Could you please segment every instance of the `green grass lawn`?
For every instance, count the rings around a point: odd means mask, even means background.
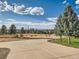
[[[71,37],[71,44],[68,44],[68,39],[67,38],[63,38],[62,41],[62,43],[60,39],[52,40],[51,41],[51,42],[63,45],[72,47],[79,48],[79,38],[77,38]]]

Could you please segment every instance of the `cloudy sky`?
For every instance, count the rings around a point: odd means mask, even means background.
[[[74,10],[77,14],[79,17],[79,0],[0,0],[0,28],[4,23],[8,28],[11,24],[15,24],[17,27],[18,28],[22,27],[29,28],[27,27],[38,29],[53,29],[56,23],[57,19],[58,16],[63,13],[64,9],[67,4],[70,4],[73,8]]]

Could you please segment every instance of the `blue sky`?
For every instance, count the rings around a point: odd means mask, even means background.
[[[79,0],[0,0],[0,26],[2,26],[4,24],[9,27],[11,24],[15,24],[17,27],[18,28],[23,27],[28,28],[29,25],[30,28],[41,29],[53,29],[56,23],[57,19],[57,18],[61,13],[62,15],[66,5],[69,4],[71,5],[74,10],[77,14],[79,17]]]

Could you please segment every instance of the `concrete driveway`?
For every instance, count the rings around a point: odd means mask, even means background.
[[[33,40],[27,40],[19,41],[5,42],[0,42],[0,49],[2,47],[3,48],[4,47],[12,49],[11,50],[7,58],[8,59],[79,59],[79,49],[68,47],[67,47],[60,45],[52,43],[47,42],[47,39],[35,39]]]

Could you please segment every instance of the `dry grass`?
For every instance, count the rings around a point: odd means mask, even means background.
[[[61,36],[57,36],[53,34],[23,34],[21,38],[21,35],[19,34],[15,35],[0,35],[0,42],[13,41],[23,40],[34,39],[54,39],[52,40],[56,39],[59,39],[60,37]],[[65,36],[62,37],[65,38]]]
[[[23,36],[21,38],[19,33],[17,38],[17,35],[0,35],[0,42],[12,41],[21,40],[22,40],[35,39],[49,39],[54,37],[54,35],[44,34],[23,34]]]

